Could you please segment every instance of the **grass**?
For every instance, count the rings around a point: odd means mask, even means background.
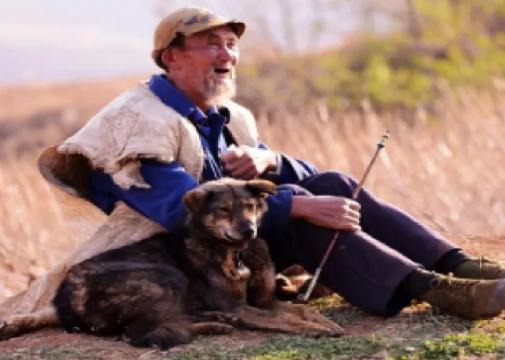
[[[36,360],[40,359],[49,360],[64,360],[68,359],[79,360],[93,360],[97,359],[96,354],[81,351],[70,348],[62,347],[46,346],[48,347],[32,348],[26,349],[5,354],[0,354],[0,360],[18,360],[29,359]]]
[[[369,359],[374,358],[398,360],[417,359],[453,359],[466,357],[493,359],[505,358],[505,317],[482,321],[466,321],[454,317],[432,314],[427,307],[421,305],[410,307],[396,317],[384,319],[372,316],[347,305],[331,306],[323,307],[318,305],[331,319],[339,319],[340,324],[345,324],[349,334],[338,338],[322,338],[316,339],[299,336],[277,335],[266,336],[261,342],[252,343],[247,341],[248,335],[237,338],[231,338],[227,336],[201,337],[192,343],[174,351],[162,352],[155,349],[142,349],[130,348],[115,341],[111,342],[103,340],[97,345],[88,336],[84,342],[74,339],[75,343],[68,345],[48,345],[41,347],[29,347],[0,354],[0,360],[56,359],[74,359],[79,360],[96,359],[191,360],[195,359],[210,360],[233,360],[238,359],[261,360],[355,359]]]

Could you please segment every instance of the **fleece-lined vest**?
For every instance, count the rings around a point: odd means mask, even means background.
[[[100,169],[111,175],[115,183],[126,189],[134,186],[142,188],[150,187],[140,175],[140,159],[149,158],[166,163],[177,161],[193,176],[198,180],[202,174],[204,160],[199,136],[193,124],[163,102],[143,83],[122,94],[106,106],[75,134],[61,144],[46,149],[39,158],[38,166],[45,179],[55,187],[55,191],[63,205],[74,237],[79,238],[80,246],[68,257],[46,275],[33,282],[28,290],[8,300],[0,306],[0,317],[18,314],[30,315],[49,306],[56,290],[70,266],[104,251],[132,243],[164,230],[160,225],[151,221],[124,204],[120,202],[107,218],[85,199],[87,190],[88,174],[91,169]],[[255,146],[257,142],[257,132],[253,116],[248,110],[231,101],[224,104],[230,111],[230,121],[227,126],[237,144]]]

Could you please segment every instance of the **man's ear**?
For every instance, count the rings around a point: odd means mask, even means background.
[[[198,213],[203,207],[207,199],[210,197],[211,193],[209,191],[205,191],[197,188],[186,193],[183,198],[184,205],[186,206],[187,210],[193,214]]]
[[[274,194],[276,191],[276,185],[272,182],[267,180],[259,179],[248,180],[245,186],[254,195],[261,198],[265,198],[269,195]]]
[[[166,70],[167,69],[169,68],[169,64],[172,64],[175,60],[176,55],[175,53],[176,49],[172,48],[169,47],[169,48],[164,49],[161,54],[161,61],[165,66]]]

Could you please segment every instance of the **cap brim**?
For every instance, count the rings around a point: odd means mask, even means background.
[[[204,31],[217,27],[222,26],[229,26],[236,35],[240,38],[245,31],[246,27],[245,23],[239,21],[231,20],[224,21],[218,21],[207,23],[201,26],[202,27],[197,27],[193,29],[189,32],[184,33],[185,36],[192,35]]]

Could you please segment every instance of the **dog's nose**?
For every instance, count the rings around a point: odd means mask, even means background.
[[[255,237],[256,235],[256,229],[251,225],[244,227],[241,230],[241,234],[242,238],[246,239],[250,239]]]

